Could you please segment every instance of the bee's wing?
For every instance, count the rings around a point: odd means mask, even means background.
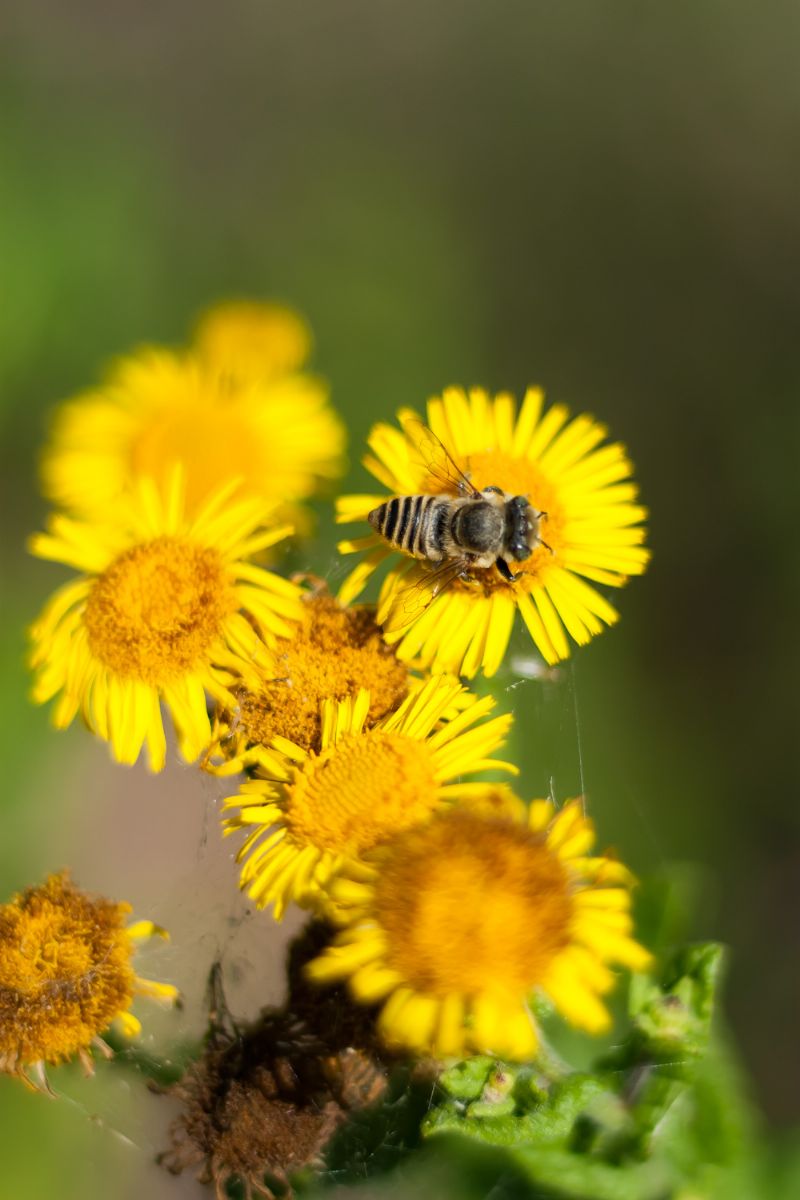
[[[435,567],[429,568],[419,565],[415,567],[413,578],[398,589],[395,595],[387,625],[393,633],[402,630],[410,625],[425,611],[435,598],[447,589],[463,574],[469,570],[469,560],[463,557],[448,559]]]
[[[404,423],[404,431],[414,443],[416,454],[429,475],[440,483],[446,491],[476,497],[482,495],[471,482],[468,477],[457,465],[441,441],[428,426],[418,419],[410,419]]]

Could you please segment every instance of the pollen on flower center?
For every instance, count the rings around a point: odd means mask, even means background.
[[[472,995],[494,989],[525,994],[540,981],[554,958],[568,945],[572,905],[567,874],[541,837],[508,822],[489,823],[477,815],[455,810],[420,830],[409,830],[396,841],[376,883],[376,915],[388,938],[387,961],[416,989],[439,997],[455,992]]]
[[[86,602],[84,621],[91,651],[108,667],[122,676],[157,685],[193,668],[219,635],[224,620],[237,605],[226,576],[222,557],[216,549],[199,546],[181,537],[165,536],[133,547],[119,556],[96,580]]]
[[[90,941],[75,939],[75,915],[57,908],[38,913],[31,913],[26,925],[24,938],[16,953],[13,971],[16,989],[23,995],[34,995],[42,991],[51,991],[76,986],[80,991],[80,981],[94,965],[94,949]],[[5,965],[8,972],[10,960],[7,956]]]
[[[425,820],[440,803],[431,752],[424,743],[401,734],[373,730],[357,735],[347,735],[338,743],[306,761],[290,787],[285,812],[286,822],[293,840],[336,853],[354,856],[369,849],[387,837]]]
[[[535,462],[525,458],[516,457],[499,450],[465,455],[458,464],[478,490],[491,486],[499,487],[512,496],[527,496],[534,514],[538,512],[545,514],[539,521],[539,535],[544,544],[536,546],[529,558],[514,568],[524,571],[524,582],[529,585],[550,565],[562,546],[565,515],[557,490]],[[474,572],[488,593],[496,588],[507,588],[507,583],[496,577],[493,570]],[[436,484],[431,490],[440,491],[442,485]]]
[[[305,621],[293,638],[279,640],[270,670],[271,675],[258,690],[241,689],[239,693],[239,728],[251,742],[267,745],[277,736],[285,737],[306,749],[319,747],[321,726],[320,701],[324,699],[343,700],[365,686],[370,692],[369,725],[373,724],[395,709],[408,693],[408,669],[384,641],[372,611],[366,608],[344,609],[329,595],[322,593],[305,600]]]
[[[129,906],[88,896],[72,886],[64,876],[53,876],[42,887],[30,889],[11,903],[0,906],[0,1067],[43,1060],[58,1062],[87,1044],[129,1006],[137,982],[131,963],[131,943],[123,929]]]

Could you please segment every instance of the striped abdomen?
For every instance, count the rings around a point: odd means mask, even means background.
[[[445,557],[444,540],[453,503],[451,497],[434,495],[412,495],[392,498],[369,513],[368,519],[373,528],[394,548],[417,558],[438,561]]]

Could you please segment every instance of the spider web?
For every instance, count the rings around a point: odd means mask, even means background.
[[[70,1070],[55,1072],[54,1083],[63,1100],[115,1142],[114,1158],[135,1184],[131,1196],[147,1190],[149,1200],[199,1200],[210,1191],[193,1179],[191,1169],[174,1178],[155,1165],[155,1156],[168,1147],[167,1127],[180,1108],[172,1097],[152,1095],[145,1085],[154,1065],[178,1068],[178,1059],[199,1044],[208,1025],[207,980],[213,963],[221,965],[228,1007],[237,1020],[253,1019],[263,1006],[281,1004],[285,991],[286,945],[305,922],[304,914],[291,909],[282,926],[255,910],[238,889],[234,839],[222,840],[218,829],[220,800],[236,790],[236,780],[218,780],[180,764],[173,748],[166,771],[154,777],[141,766],[125,772],[108,760],[96,741],[83,749],[77,772],[82,796],[75,801],[71,858],[74,876],[82,886],[131,901],[135,918],[149,918],[170,929],[171,943],[150,942],[136,957],[138,974],[175,983],[185,999],[179,1011],[162,1011],[144,999],[135,1006],[144,1030],[134,1046],[119,1051],[117,1064],[98,1063],[95,1079],[83,1082]],[[579,794],[597,817],[591,791],[593,771],[584,747],[579,678],[582,666],[574,660],[550,669],[537,657],[524,631],[517,629],[505,665],[494,680],[473,680],[473,690],[495,695],[499,711],[514,711],[515,724],[504,754],[522,768],[516,786],[524,797],[549,796],[557,806]],[[390,1129],[380,1146],[341,1174],[337,1196],[399,1196],[430,1187],[441,1169],[441,1195],[448,1195],[448,1167],[429,1147],[387,1180],[374,1178],[367,1190],[352,1181],[360,1174],[365,1180],[404,1160],[405,1143]],[[487,1200],[511,1195],[501,1174],[485,1193]],[[631,796],[634,819],[646,826],[645,814]],[[86,794],[98,797],[96,804],[86,805]]]

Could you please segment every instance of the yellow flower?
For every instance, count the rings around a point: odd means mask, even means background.
[[[56,592],[31,630],[33,645],[31,664],[36,671],[33,699],[41,704],[58,695],[53,718],[58,729],[69,725],[79,710],[90,729],[110,742],[115,759],[133,764],[146,742],[152,770],[162,769],[165,759],[165,738],[160,701],[170,710],[183,757],[193,761],[208,744],[211,733],[205,692],[224,704],[233,700],[226,684],[232,674],[246,675],[262,641],[291,636],[292,623],[302,615],[298,587],[247,560],[252,554],[283,539],[291,528],[266,525],[269,514],[261,500],[230,502],[227,488],[218,492],[191,522],[184,515],[180,472],[175,472],[163,496],[150,479],[142,480],[114,523],[94,524],[58,515],[51,519],[48,533],[33,536],[30,550],[39,557],[65,563],[84,572]]]
[[[43,456],[42,473],[45,494],[62,507],[90,517],[107,511],[138,477],[149,476],[164,484],[177,463],[185,470],[188,511],[193,515],[214,491],[236,479],[243,494],[286,505],[290,514],[324,482],[339,476],[346,437],[341,422],[329,405],[325,384],[305,374],[267,380],[236,378],[190,356],[149,348],[119,361],[103,385],[63,405],[55,414],[50,443]]]
[[[196,329],[194,344],[198,356],[214,369],[242,379],[265,379],[296,371],[306,362],[312,347],[311,331],[306,321],[296,312],[280,305],[243,299],[220,303],[203,314]]]
[[[129,1010],[135,995],[174,1001],[178,995],[176,987],[138,977],[132,966],[135,942],[155,936],[168,937],[166,931],[146,920],[124,927],[131,906],[86,894],[73,885],[66,874],[50,875],[43,885],[27,889],[0,907],[0,1069],[49,1091],[44,1064],[56,1065],[77,1055],[88,1074],[92,1074],[92,1047],[107,1056],[111,1053],[101,1036],[113,1024],[130,1037],[140,1032],[140,1022]]]
[[[305,594],[302,625],[291,638],[278,639],[271,649],[265,647],[258,663],[253,667],[253,685],[232,686],[237,701],[233,709],[223,707],[217,712],[211,745],[202,765],[219,775],[231,775],[260,764],[268,768],[274,756],[268,751],[275,738],[288,739],[305,751],[321,749],[321,701],[354,698],[362,686],[370,691],[370,706],[366,721],[368,727],[395,710],[409,692],[410,672],[385,642],[371,607],[342,608],[326,591]]]
[[[367,861],[348,864],[330,887],[335,919],[344,926],[331,945],[306,970],[316,983],[347,979],[354,998],[364,1004],[382,1003],[378,1031],[389,1046],[442,1057],[478,1052],[519,1060],[531,1059],[537,1048],[537,1028],[528,1004],[540,992],[574,1025],[596,1034],[609,1028],[609,1015],[600,998],[615,981],[607,964],[613,961],[639,971],[649,964],[649,954],[632,939],[628,872],[617,862],[605,857],[586,857],[594,842],[594,830],[575,800],[556,813],[550,801],[536,801],[528,808],[506,802],[492,815],[487,807],[462,806],[439,814],[424,828],[408,830],[369,855]]]
[[[435,597],[410,624],[403,589],[424,575],[426,568],[407,557],[390,571],[382,587],[378,616],[391,640],[399,640],[399,655],[441,671],[457,671],[472,678],[482,666],[486,675],[494,674],[502,662],[518,609],[542,657],[551,664],[570,655],[567,633],[580,645],[618,619],[617,612],[589,581],[617,588],[645,569],[650,553],[643,546],[646,509],[634,503],[637,495],[625,449],[617,442],[600,446],[608,431],[587,415],[570,421],[568,409],[558,404],[544,413],[542,392],[529,388],[518,415],[513,397],[502,393],[492,399],[483,391],[452,388],[428,402],[428,424],[477,489],[495,485],[511,495],[525,495],[540,518],[541,540],[528,559],[514,566],[522,575],[517,582],[504,581],[495,567],[473,571],[471,582],[458,582]],[[420,453],[418,416],[409,410],[399,412],[400,430],[385,424],[375,425],[368,440],[372,452],[363,462],[393,494],[444,493],[443,485],[430,476]],[[370,575],[392,551],[376,534],[341,543],[341,551],[368,550],[339,593],[345,603],[360,593]],[[384,502],[386,495],[351,495],[339,499],[339,521],[365,520],[370,510]]]
[[[321,752],[309,752],[285,739],[275,739],[273,752],[263,752],[260,765],[272,777],[244,783],[240,793],[225,802],[238,813],[225,821],[226,834],[242,828],[250,831],[237,857],[242,862],[241,885],[260,908],[273,902],[276,920],[281,918],[289,901],[310,907],[323,901],[322,891],[346,861],[360,855],[397,832],[424,821],[445,802],[491,789],[489,784],[453,782],[460,777],[496,767],[514,773],[514,767],[489,757],[502,743],[513,719],[509,714],[481,721],[494,705],[493,698],[468,697],[470,702],[452,720],[443,720],[464,690],[455,679],[435,676],[405,700],[401,707],[368,730],[363,729],[370,707],[370,693],[362,689],[355,699],[323,702]]]

